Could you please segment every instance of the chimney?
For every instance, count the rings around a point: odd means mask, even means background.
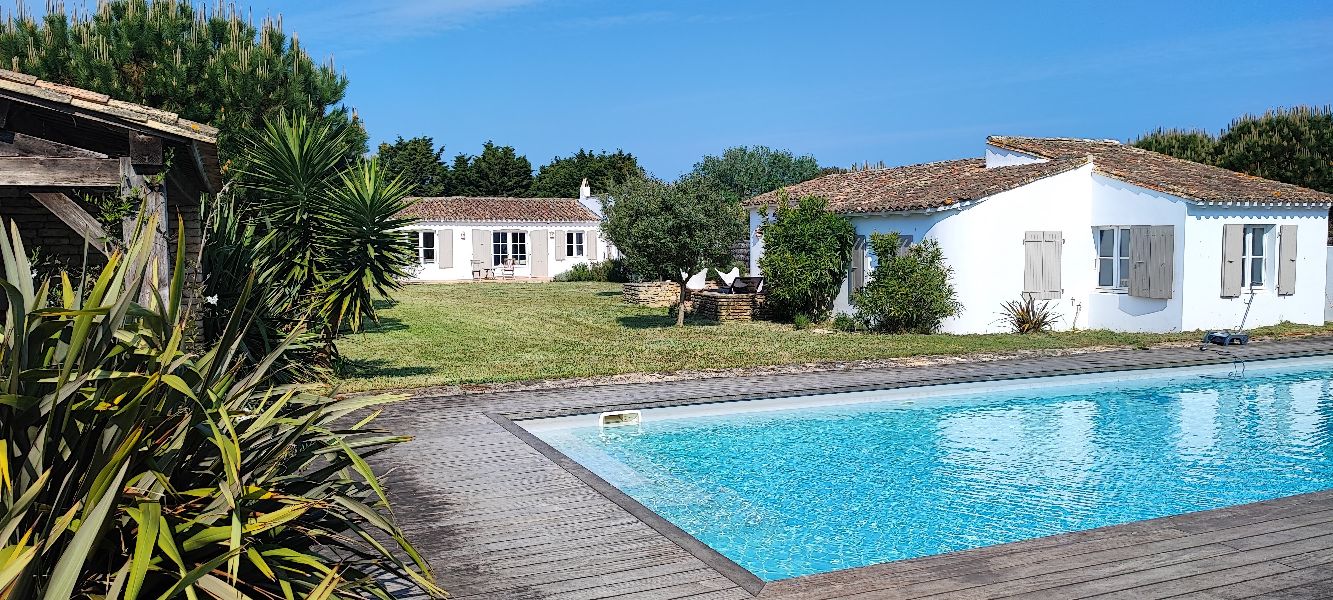
[[[592,195],[590,186],[587,178],[584,178],[581,183],[579,191],[579,198],[581,201],[590,198]]]

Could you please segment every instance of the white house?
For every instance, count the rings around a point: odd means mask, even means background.
[[[1050,301],[1061,316],[1060,327],[1162,332],[1236,327],[1250,302],[1249,327],[1289,322],[1313,324],[1324,323],[1328,220],[1333,195],[1182,160],[1111,141],[1053,138],[989,137],[985,157],[830,175],[787,188],[790,199],[814,194],[828,199],[832,210],[850,218],[859,236],[852,269],[836,301],[836,310],[851,313],[848,290],[860,287],[875,263],[864,248],[869,233],[898,231],[914,240],[936,239],[954,272],[952,282],[964,310],[943,324],[945,333],[1003,332],[1000,303],[1030,294]],[[750,200],[751,272],[756,273],[763,250],[762,226],[779,194],[775,191]]]
[[[585,183],[580,199],[481,197],[446,197],[412,198],[410,206],[399,215],[417,220],[405,230],[416,241],[418,267],[411,281],[424,282],[469,280],[500,276],[507,261],[513,261],[515,277],[542,280],[564,273],[579,264],[586,264],[614,256],[614,248],[600,236],[601,217],[595,208],[597,200],[589,194]]]

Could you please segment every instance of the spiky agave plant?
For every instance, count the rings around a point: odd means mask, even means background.
[[[182,304],[184,245],[178,243],[170,282],[147,280],[153,255],[149,236],[139,235],[111,258],[87,290],[75,289],[66,275],[59,278],[58,306],[48,302],[47,283],[34,279],[16,226],[0,237],[6,306],[0,365],[4,370],[0,395],[0,598],[338,598],[389,597],[384,581],[406,582],[433,596],[442,596],[425,563],[394,523],[383,489],[365,458],[405,439],[368,429],[376,412],[354,422],[354,414],[400,398],[389,395],[340,400],[321,396],[309,385],[274,385],[269,378],[275,354],[257,363],[238,361],[236,353],[247,315],[235,313],[215,346],[197,349],[187,342],[188,307]]]

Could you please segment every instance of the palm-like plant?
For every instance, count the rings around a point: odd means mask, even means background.
[[[62,274],[57,304],[47,301],[49,284],[33,276],[16,226],[0,237],[5,309],[0,361],[4,371],[0,393],[0,598],[200,598],[390,598],[382,583],[388,578],[409,582],[430,595],[441,596],[425,563],[394,524],[383,489],[365,458],[403,439],[368,429],[374,414],[353,422],[351,414],[400,399],[391,395],[338,400],[321,396],[310,386],[274,384],[270,369],[287,342],[256,362],[239,360],[238,348],[252,314],[234,311],[216,343],[193,351],[185,341],[189,307],[182,305],[184,246],[178,244],[171,282],[149,281],[150,238],[140,234],[112,256],[88,289],[77,289]],[[248,285],[240,294],[242,307],[252,291]]]

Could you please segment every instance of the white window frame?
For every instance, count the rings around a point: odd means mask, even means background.
[[[510,230],[497,230],[492,233],[492,244],[493,266],[502,266],[506,259],[512,258],[516,266],[528,265],[528,252],[527,247],[528,237],[526,231]],[[521,248],[521,252],[515,251]]]
[[[566,232],[566,256],[573,257],[581,257],[585,256],[585,236],[584,232]]]
[[[1241,258],[1242,262],[1241,283],[1242,289],[1265,289],[1270,287],[1269,282],[1272,278],[1272,255],[1271,248],[1273,225],[1246,224],[1243,229],[1243,242]],[[1260,275],[1260,280],[1256,285],[1253,280],[1254,263],[1257,259]],[[1260,254],[1254,254],[1254,238],[1256,234],[1260,236],[1259,245]]]
[[[1094,236],[1095,270],[1098,289],[1119,292],[1127,292],[1129,287],[1129,281],[1131,265],[1130,258],[1131,227],[1122,225],[1107,225],[1094,228]],[[1102,239],[1104,231],[1112,231],[1112,241],[1111,256],[1102,256]],[[1108,263],[1111,267],[1112,275],[1112,285],[1102,285],[1102,270]]]
[[[434,264],[438,265],[439,251],[439,235],[434,230],[420,230],[416,232],[417,234],[417,239],[418,261],[420,265]],[[429,247],[426,243],[428,236],[430,240]]]

